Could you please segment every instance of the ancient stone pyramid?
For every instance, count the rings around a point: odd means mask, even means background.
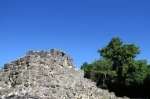
[[[122,99],[118,97],[116,97],[113,93],[109,93],[107,90],[103,90],[101,89],[96,87],[95,83],[88,79],[84,78],[84,72],[81,70],[75,68],[72,63],[73,59],[67,55],[67,54],[62,51],[56,49],[52,49],[50,52],[44,51],[36,52],[38,51],[29,51],[25,56],[18,59],[8,64],[5,64],[3,68],[1,69],[0,70],[0,99]]]

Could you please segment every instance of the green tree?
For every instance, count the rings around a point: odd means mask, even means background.
[[[112,61],[111,60],[101,59],[100,60],[96,60],[93,62],[92,62],[91,66],[92,64],[91,72],[90,76],[93,81],[96,81],[97,85],[98,86],[102,88],[107,88],[107,84],[112,77],[113,79],[116,75],[116,71],[113,71],[112,68]]]
[[[136,56],[141,53],[140,52],[139,47],[134,44],[135,43],[129,44],[123,44],[123,41],[118,37],[114,38],[112,38],[108,44],[109,45],[107,45],[101,49],[98,50],[99,55],[100,53],[101,59],[93,61],[91,64],[84,63],[81,67],[81,69],[85,71],[85,75],[89,78],[96,82],[97,82],[97,86],[108,86],[109,90],[115,91],[115,92],[120,94],[121,95],[128,95],[132,97],[132,96],[137,95],[146,95],[144,94],[148,92],[142,91],[141,90],[141,89],[145,89],[150,88],[145,86],[146,85],[150,85],[150,66],[148,65],[146,60],[135,60]],[[122,89],[121,91],[119,90]]]
[[[97,50],[104,59],[108,59],[112,61],[113,62],[112,69],[117,71],[117,77],[116,82],[123,83],[127,85],[129,85],[135,83],[142,83],[145,78],[146,78],[147,74],[147,66],[146,68],[147,61],[135,61],[134,59],[140,52],[139,47],[138,47],[134,44],[123,44],[123,41],[118,37],[116,38],[112,38],[108,45],[100,50]]]
[[[86,62],[85,61],[81,67],[81,70],[84,70],[84,77],[86,78],[90,78],[90,74],[92,66],[90,65],[92,64],[89,64]]]

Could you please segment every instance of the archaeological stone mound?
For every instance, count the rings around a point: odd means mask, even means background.
[[[54,49],[50,50],[52,51],[28,51],[26,55],[10,63],[4,64],[3,68],[1,69],[0,70],[0,99],[122,99],[118,97],[116,97],[114,93],[110,93],[106,90],[101,89],[96,87],[95,83],[88,79],[84,78],[84,73],[82,70],[78,69],[73,66],[73,59],[64,52],[60,50]]]

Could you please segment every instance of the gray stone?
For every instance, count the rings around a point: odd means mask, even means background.
[[[17,77],[15,81],[17,85],[23,84],[22,83],[23,81],[22,74],[18,74],[20,75],[17,75]]]
[[[44,51],[30,51],[24,56],[14,61],[13,60],[10,64],[6,64],[3,66],[5,67],[0,70],[0,99],[105,99],[103,98],[110,99],[123,99],[123,98],[116,97],[114,93],[110,93],[106,90],[102,90],[102,89],[96,87],[96,83],[91,81],[91,80],[84,78],[84,73],[82,70],[78,69],[73,66],[73,59],[64,52],[60,50],[56,49],[52,49],[50,52]],[[124,99],[129,99],[125,97]]]

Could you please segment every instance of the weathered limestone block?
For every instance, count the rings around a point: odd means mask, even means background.
[[[84,78],[84,73],[83,71],[79,69],[73,68],[73,59],[64,52],[60,50],[54,49],[53,48],[50,52],[44,51],[31,51],[27,52],[26,56],[20,58],[14,61],[13,61],[9,64],[5,64],[3,69],[0,70],[0,99],[120,99],[113,94],[115,93],[110,93],[107,91],[97,88],[95,83],[88,79]]]
[[[38,96],[33,96],[27,93],[23,96],[21,96],[13,94],[9,96],[6,96],[5,99],[43,99]]]
[[[17,75],[15,81],[16,85],[19,85],[23,83],[23,76],[22,78],[23,74],[21,73]]]
[[[4,69],[8,69],[12,67],[11,66],[10,64],[4,64]]]
[[[61,52],[60,51],[56,49],[52,49],[51,52],[51,56],[52,54],[53,58],[60,59],[61,56]]]
[[[67,60],[68,66],[73,66],[73,59],[70,57],[68,57]]]

